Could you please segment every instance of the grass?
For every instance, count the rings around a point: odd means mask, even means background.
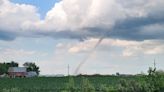
[[[37,77],[35,78],[4,78],[0,79],[0,92],[60,92],[65,88],[65,84],[68,83],[69,77]],[[95,88],[99,88],[101,84],[106,85],[108,85],[114,87],[118,84],[120,79],[124,79],[129,80],[133,79],[137,80],[141,80],[143,78],[139,77],[131,76],[126,77],[116,76],[85,76]],[[73,77],[76,85],[76,87],[80,87],[80,83],[82,79],[81,76],[76,76],[78,77]]]

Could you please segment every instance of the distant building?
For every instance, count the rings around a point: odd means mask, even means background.
[[[55,77],[64,77],[64,75],[62,74],[56,74]]]
[[[15,78],[16,77],[26,77],[27,73],[26,69],[27,70],[25,67],[9,67],[8,72],[9,77]]]
[[[2,74],[1,76],[0,74],[0,78],[3,78],[7,76],[7,74]]]
[[[36,77],[37,75],[38,74],[34,71],[30,71],[29,73],[28,71],[26,77]]]

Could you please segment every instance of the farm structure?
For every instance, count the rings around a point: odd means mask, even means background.
[[[8,72],[9,77],[15,78],[16,77],[25,77],[27,73],[26,70],[28,70],[24,67],[9,67]]]
[[[33,77],[37,76],[37,73],[32,71],[28,72],[27,73],[27,68],[25,67],[9,67],[8,72],[8,76],[12,78],[19,77]]]

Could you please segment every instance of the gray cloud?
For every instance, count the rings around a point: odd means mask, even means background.
[[[115,38],[131,40],[139,40],[156,39],[164,39],[164,26],[163,28],[164,22],[164,16],[157,17],[156,15],[152,16],[145,17],[133,18],[128,18],[124,20],[121,21],[117,21],[115,25],[111,29],[99,28],[98,27],[86,28],[88,30],[88,34],[85,35],[89,35],[93,37],[99,37],[103,36],[107,38]],[[148,29],[150,25],[151,27],[155,26],[154,27],[153,29],[151,28],[145,32],[142,31],[145,31],[144,27],[148,27]],[[159,25],[159,27],[163,27],[159,29],[155,27],[157,25]]]
[[[156,15],[152,16],[150,14],[150,16],[138,18],[130,18],[123,20],[125,21],[117,22],[115,25],[112,29],[112,31],[109,35],[109,36],[113,36],[115,37],[127,39],[132,40],[130,39],[135,40],[139,40],[154,39],[163,39],[164,31],[164,30],[155,29],[153,30],[154,32],[152,34],[146,33],[143,34],[142,32],[143,30],[144,32],[143,27],[146,27],[152,25],[152,26],[155,25],[159,25],[163,26],[164,22],[164,16],[157,17]],[[160,35],[158,32],[156,31],[160,31]]]
[[[2,40],[11,41],[15,39],[16,38],[16,34],[11,32],[4,31],[0,31],[0,39]]]
[[[0,39],[9,41],[13,40],[17,37],[51,37],[57,39],[61,38],[70,39],[74,39],[83,40],[91,38],[100,38],[102,37],[107,38],[111,38],[131,40],[137,40],[156,39],[164,39],[163,34],[164,36],[164,12],[163,8],[164,2],[161,0],[154,1],[148,0],[138,0],[130,1],[126,0],[125,2],[118,0],[113,0],[109,1],[107,0],[97,1],[91,0],[87,5],[88,0],[81,1],[77,1],[67,2],[67,0],[62,0],[53,7],[47,14],[45,20],[39,20],[37,11],[36,7],[27,5],[15,5],[11,2],[7,1],[0,2],[0,4],[4,5],[0,7],[0,21],[1,25],[0,26]],[[30,15],[20,18],[24,14],[27,9]],[[83,4],[87,4],[86,8],[80,13],[80,9],[85,5]],[[72,9],[75,3],[78,7],[77,10]],[[15,13],[14,13],[8,9],[15,7]],[[67,9],[67,3],[69,3],[69,9]],[[76,16],[75,19],[69,16]],[[6,12],[2,11],[5,7]],[[63,10],[62,6],[65,6]],[[3,29],[8,31],[2,31]],[[6,2],[5,4],[2,3]],[[82,14],[79,16],[77,15]],[[11,15],[14,14],[14,16]],[[30,8],[28,9],[25,8]]]

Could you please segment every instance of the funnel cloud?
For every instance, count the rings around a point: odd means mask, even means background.
[[[83,65],[87,62],[89,58],[91,58],[94,53],[95,52],[97,47],[100,45],[103,40],[103,38],[100,38],[97,43],[96,43],[94,47],[87,56],[88,57],[83,58],[85,59],[81,61],[77,67],[74,73],[76,76],[78,74]]]
[[[117,72],[124,73],[129,73],[136,74],[143,70],[146,70],[148,65],[150,65],[151,61],[155,58],[159,61],[159,65],[161,69],[163,69],[164,51],[164,0],[0,0],[0,62],[7,61],[17,61],[22,64],[25,61],[36,61],[40,67],[42,74],[56,74],[67,73],[65,66],[70,65],[70,74],[76,74],[83,73],[92,74],[96,73],[107,74],[113,74]],[[88,65],[87,64],[91,62],[95,62]],[[87,56],[83,58],[84,54]],[[94,55],[95,51],[97,56]],[[93,56],[97,58],[92,58]]]

